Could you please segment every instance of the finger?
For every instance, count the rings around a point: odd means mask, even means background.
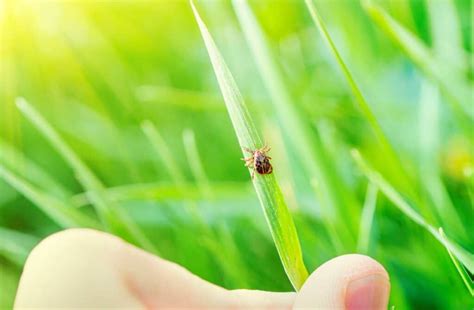
[[[135,294],[151,308],[192,308],[196,309],[213,308],[247,309],[254,308],[290,309],[294,302],[295,293],[280,293],[255,290],[227,290],[206,281],[194,275],[184,268],[174,263],[159,258],[130,245],[126,245],[126,250],[124,256],[125,263],[122,269],[127,275],[129,287],[132,287]]]
[[[291,309],[294,303],[296,293],[292,292],[272,292],[256,290],[246,290],[241,289],[237,290],[230,290],[226,292],[225,301],[222,305],[223,308],[236,309]]]
[[[106,233],[85,229],[71,229],[50,236],[40,243],[29,256],[20,282],[15,304],[16,308],[75,308],[79,307],[100,308],[114,307],[141,308],[245,308],[253,307],[268,308],[290,308],[294,301],[294,293],[273,293],[260,291],[242,290],[229,291],[201,279],[180,266],[150,254],[124,242],[120,239]]]
[[[390,286],[388,274],[380,264],[371,258],[363,255],[353,254],[336,257],[322,265],[309,277],[296,297],[294,308],[340,309],[387,309]]]
[[[131,308],[139,308],[141,304],[129,291],[123,283],[122,276],[116,269],[120,264],[119,258],[123,250],[123,242],[107,234],[85,229],[70,229],[50,236],[45,239],[33,249],[26,262],[20,281],[15,301],[15,309],[59,309],[124,307]]]

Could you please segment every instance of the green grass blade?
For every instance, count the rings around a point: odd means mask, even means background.
[[[387,138],[377,119],[373,113],[363,94],[353,77],[349,69],[342,58],[329,33],[312,0],[305,0],[312,19],[336,60],[342,71],[350,87],[357,105],[368,123],[387,158],[388,163],[387,166],[390,171],[397,179],[397,185],[402,186],[404,191],[415,197],[416,195],[411,186],[409,186],[410,182],[407,182],[408,177],[396,153]]]
[[[341,239],[341,233],[336,226],[336,222],[334,218],[334,214],[331,214],[331,210],[328,210],[328,208],[321,208],[321,220],[324,226],[327,231],[332,245],[337,253],[343,253],[345,249],[344,243]],[[321,189],[321,187],[317,181],[313,179],[311,183],[314,192],[318,201],[325,201],[323,192]]]
[[[338,51],[317,10],[312,1],[313,0],[304,0],[310,13],[311,17],[317,28],[328,45],[331,51],[342,71],[354,95],[356,102],[370,125],[379,141],[387,148],[388,142],[377,120],[370,107],[366,101],[361,91],[344,61]]]
[[[17,149],[8,143],[0,139],[0,162],[9,167],[24,178],[33,184],[40,186],[44,189],[47,189],[48,193],[54,196],[65,199],[71,196],[72,193],[45,171],[35,163],[29,159]]]
[[[212,197],[212,192],[209,181],[202,163],[198,150],[195,138],[194,132],[190,129],[185,129],[183,132],[183,142],[185,150],[186,156],[188,160],[191,170],[202,193],[204,197],[208,198]]]
[[[173,180],[177,184],[182,184],[185,182],[185,178],[181,168],[180,168],[171,151],[167,144],[161,135],[150,121],[144,121],[141,125],[143,131],[152,145],[156,152],[162,159],[164,163],[165,167]]]
[[[149,121],[144,121],[141,128],[151,143],[156,152],[162,159],[166,168],[179,192],[181,197],[185,196],[189,194],[186,189],[186,183],[183,170],[176,160],[170,148],[153,124]],[[198,223],[200,239],[213,254],[217,262],[224,270],[228,270],[232,268],[228,260],[222,258],[222,253],[217,249],[223,245],[219,243],[216,236],[207,224],[201,213],[198,211],[198,206],[194,200],[183,200],[183,205],[194,221],[197,225]],[[228,245],[227,244],[222,248],[227,249]],[[228,275],[233,278],[233,273]]]
[[[271,97],[279,122],[282,126],[283,133],[292,133],[283,135],[287,149],[294,149],[300,163],[309,173],[312,182],[318,180],[320,196],[318,195],[322,209],[328,209],[332,222],[342,218],[342,214],[352,214],[347,218],[351,219],[357,217],[352,212],[358,208],[352,208],[353,200],[349,191],[345,190],[345,186],[337,173],[333,163],[326,152],[319,136],[315,136],[315,128],[301,116],[288,90],[281,73],[272,53],[266,37],[262,29],[247,2],[243,0],[233,0],[232,3],[242,29],[256,63],[263,82]],[[337,232],[343,235],[345,240],[351,239],[349,233],[343,231],[347,229],[349,220],[345,219],[344,223],[338,223]]]
[[[217,237],[207,224],[201,213],[199,212],[197,203],[191,200],[186,200],[183,204],[186,209],[193,219],[199,226],[199,233],[201,241],[213,255],[218,264],[226,273],[230,277],[235,280],[237,279],[235,273],[230,273],[228,272],[234,268],[229,260],[224,257],[222,252],[229,250],[230,243],[223,246],[218,240]],[[142,124],[142,129],[154,148],[155,150],[162,159],[166,168],[171,176],[182,197],[188,194],[185,188],[185,180],[184,173],[182,168],[175,159],[169,146],[152,123],[149,121],[144,121]],[[196,163],[195,161],[199,161],[199,158],[193,158],[195,165],[200,163]],[[198,172],[202,179],[204,171]],[[236,256],[233,258],[237,261],[241,258]],[[191,156],[198,156],[197,151]]]
[[[20,177],[1,163],[0,164],[0,177],[2,178],[14,188],[25,196],[37,206],[49,217],[60,226],[64,228],[75,227],[83,227],[98,228],[99,224],[71,206],[69,206],[57,198],[47,194]]]
[[[256,175],[253,181],[254,187],[262,207],[274,241],[284,268],[289,278],[295,289],[299,289],[307,278],[308,274],[302,259],[302,254],[295,226],[290,213],[284,201],[284,199],[274,174],[267,175]],[[192,2],[191,3],[193,11],[204,41],[220,88],[230,117],[239,142],[240,146],[254,149],[262,146],[262,141],[254,125],[246,106],[231,74],[200,15]],[[245,157],[248,155],[243,152]]]
[[[87,167],[82,161],[64,141],[48,122],[23,98],[17,98],[17,105],[20,110],[28,119],[45,137],[59,153],[69,164],[77,175],[78,179],[83,182],[84,187],[93,190],[101,190],[102,186],[100,182]],[[107,224],[107,215],[110,210],[104,202],[98,201],[95,205],[99,216],[104,223]]]
[[[155,85],[142,85],[137,88],[135,92],[138,99],[147,111],[158,111],[163,108],[163,106],[169,105],[189,109],[193,111],[208,111],[223,112],[226,110],[222,105],[218,96],[190,90],[186,89],[180,89],[167,86]]]
[[[361,217],[359,232],[358,244],[357,248],[360,253],[368,253],[370,242],[370,238],[377,199],[377,193],[378,191],[377,186],[370,182],[368,186],[365,200]]]
[[[447,249],[447,251],[452,261],[460,275],[465,285],[472,297],[474,297],[474,282],[463,266],[461,264],[457,258],[453,255],[449,249]],[[439,228],[439,230],[441,237],[447,241],[444,232],[442,228]]]
[[[141,126],[143,131],[149,140],[158,155],[163,161],[164,165],[176,186],[181,192],[183,196],[184,194],[185,179],[183,170],[174,157],[170,148],[153,124],[149,121],[144,121]],[[209,232],[200,213],[198,212],[196,203],[192,201],[185,201],[184,206],[193,218],[199,225],[205,234],[209,234]]]
[[[456,6],[453,0],[445,0],[443,1],[431,1],[427,2],[431,32],[435,54],[438,60],[447,62],[455,74],[462,74],[466,69],[468,65],[466,52],[464,50],[462,42],[462,32],[459,18],[456,10]]]
[[[38,238],[31,235],[12,230],[6,228],[0,227],[0,254],[6,257],[13,262],[21,266],[24,264],[28,255],[33,247],[39,242]]]
[[[452,73],[452,69],[443,62],[437,60],[431,50],[418,38],[384,11],[384,10],[377,5],[371,2],[366,2],[364,6],[367,11],[376,24],[396,43],[400,46],[405,53],[427,76],[434,79],[438,84],[452,106],[453,110],[463,122],[471,122],[474,118],[474,111],[470,105],[471,91],[471,87],[467,80]]]
[[[143,233],[121,208],[113,208],[103,195],[104,187],[100,181],[67,144],[47,121],[23,98],[18,98],[16,103],[19,109],[38,130],[50,143],[71,167],[74,171],[79,181],[88,192],[90,198],[102,222],[108,230],[123,232],[124,238],[137,244],[150,251],[157,253],[157,250]]]
[[[218,240],[212,240],[208,238],[203,240],[203,245],[207,247],[213,254],[216,261],[218,261],[226,276],[232,281],[236,288],[245,288],[249,285],[247,280],[249,276],[246,271],[246,267],[242,259],[242,254],[236,246],[234,241],[229,231],[223,225],[219,225],[217,233]]]
[[[186,183],[178,187],[174,184],[164,183],[136,183],[106,188],[103,193],[107,198],[107,200],[113,202],[136,201],[145,201],[149,200],[158,201],[189,201],[206,200],[206,197],[200,188],[193,184]],[[228,182],[230,183],[213,183],[209,186],[213,188],[212,194],[214,199],[232,200],[241,199],[247,197],[250,192],[250,188],[246,184],[242,183]],[[71,198],[71,204],[77,207],[81,207],[91,203],[88,197],[88,192],[75,195]]]
[[[421,177],[425,185],[424,187],[443,224],[451,233],[466,239],[467,235],[461,220],[452,202],[448,192],[441,178],[441,173],[439,170],[436,154],[440,152],[439,146],[440,142],[438,140],[440,135],[439,122],[440,98],[438,89],[426,81],[422,86],[419,115],[419,137],[420,155],[419,164]]]
[[[412,207],[380,174],[372,169],[365,161],[357,150],[352,150],[352,155],[359,167],[370,181],[376,185],[393,204],[409,218],[417,224],[424,228],[449,250],[453,253],[454,256],[462,262],[471,273],[474,273],[474,254],[470,253],[446,236],[443,237],[435,227],[427,222],[422,216],[415,211]]]

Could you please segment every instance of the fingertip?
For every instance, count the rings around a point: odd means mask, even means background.
[[[368,256],[356,254],[350,254],[337,257],[325,263],[312,273],[298,294],[295,301],[294,308],[306,308],[310,307],[317,308],[363,309],[383,309],[387,306],[390,287],[388,274],[382,265]]]

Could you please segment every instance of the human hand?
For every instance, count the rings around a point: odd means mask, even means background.
[[[145,308],[149,309],[162,308],[228,308],[237,309],[260,308],[275,309],[306,308],[335,309],[386,309],[388,301],[390,286],[387,272],[378,262],[366,256],[356,254],[339,256],[327,262],[314,271],[299,292],[280,293],[252,290],[227,290],[205,281],[192,274],[180,266],[152,255],[124,242],[118,238],[101,232],[85,229],[71,229],[50,236],[40,243],[31,253],[25,266],[16,297],[15,308],[43,308],[47,309],[60,308],[68,309],[77,308]]]

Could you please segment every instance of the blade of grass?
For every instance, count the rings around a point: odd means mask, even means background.
[[[465,79],[456,77],[456,75],[450,74],[450,68],[442,62],[436,60],[431,50],[418,38],[389,15],[381,8],[377,5],[367,0],[364,4],[365,9],[374,21],[393,41],[397,43],[412,61],[429,77],[433,78],[437,83],[451,105],[454,112],[467,128],[473,128],[470,124],[474,118],[474,110],[469,106],[471,95],[469,82]]]
[[[336,60],[342,71],[349,85],[358,106],[373,132],[383,151],[386,155],[388,161],[387,166],[397,179],[397,184],[403,188],[405,192],[410,193],[411,196],[416,197],[410,182],[407,181],[409,178],[404,169],[396,153],[388,140],[375,116],[348,68],[343,60],[315,6],[311,0],[305,0],[312,19]]]
[[[332,232],[341,235],[340,239],[347,241],[353,239],[350,232],[346,231],[348,227],[356,227],[356,223],[348,224],[359,215],[353,212],[359,209],[353,206],[354,200],[337,173],[333,163],[324,149],[320,137],[315,134],[315,128],[311,128],[311,123],[303,121],[305,118],[300,116],[283,79],[282,75],[274,58],[264,33],[246,1],[242,0],[233,0],[232,3],[242,29],[255,60],[264,84],[270,95],[278,117],[279,122],[282,126],[283,137],[287,148],[294,150],[303,166],[309,173],[312,181],[318,180],[319,197],[321,208],[328,209],[326,213],[329,219],[334,222],[337,229]],[[348,215],[343,222],[338,220],[344,218],[342,214]]]
[[[219,225],[217,235],[220,240],[215,241],[208,239],[203,241],[203,245],[209,249],[213,254],[217,262],[227,262],[224,264],[221,263],[221,267],[225,273],[227,278],[229,278],[233,283],[239,289],[248,287],[248,275],[246,271],[246,267],[242,258],[242,254],[236,246],[235,242],[229,232],[224,225]]]
[[[372,169],[365,161],[357,150],[352,150],[351,153],[358,166],[370,181],[376,185],[393,204],[409,218],[417,224],[426,229],[430,233],[443,245],[452,252],[454,256],[462,262],[471,273],[474,273],[474,254],[470,253],[446,236],[443,237],[435,227],[427,222],[424,218],[415,211],[412,207],[380,174]]]
[[[345,247],[341,239],[341,235],[336,226],[333,216],[327,208],[321,208],[321,220],[325,228],[328,233],[331,244],[334,248],[337,253],[344,253]],[[321,189],[321,187],[316,180],[312,180],[311,184],[314,192],[315,192],[316,198],[320,201],[324,201],[324,193]]]
[[[135,164],[136,154],[133,154],[135,148],[130,146],[131,142],[127,139],[124,131],[115,120],[105,113],[101,113],[90,106],[69,99],[58,98],[57,101],[64,101],[64,105],[68,106],[67,110],[62,110],[60,117],[54,117],[49,121],[55,123],[56,130],[62,132],[85,147],[90,147],[95,154],[94,161],[99,162],[102,169],[108,170],[114,169],[112,161],[120,161],[123,172],[128,174],[133,181],[140,180],[140,175]],[[81,152],[87,152],[84,148]],[[94,103],[91,100],[90,104]]]
[[[183,132],[183,142],[187,158],[193,174],[198,186],[200,189],[203,197],[211,198],[213,196],[208,177],[207,176],[200,157],[196,143],[194,131],[190,129],[185,129]]]
[[[447,249],[447,251],[452,261],[460,275],[465,285],[472,297],[474,297],[474,282],[471,278],[470,276],[462,265],[449,249]],[[446,236],[442,228],[439,228],[439,232],[442,238],[446,241]]]
[[[197,225],[198,225],[200,242],[212,253],[219,266],[228,274],[225,275],[239,282],[239,276],[234,273],[229,273],[228,271],[235,267],[227,260],[220,251],[227,251],[230,245],[228,244],[223,245],[219,242],[217,237],[209,226],[200,212],[199,212],[197,203],[191,200],[187,200],[182,203]],[[180,192],[181,196],[186,195],[185,188],[185,179],[183,170],[175,159],[169,146],[160,134],[154,125],[149,121],[144,121],[142,124],[142,129],[157,153],[162,159],[166,168],[171,176],[176,186]],[[239,260],[239,257],[235,257],[235,260]]]
[[[0,177],[2,178],[14,188],[21,193],[31,201],[56,223],[63,228],[76,227],[83,227],[98,228],[99,224],[98,223],[71,206],[69,206],[56,197],[51,196],[35,187],[17,175],[12,171],[2,164],[0,162]]]
[[[339,66],[340,66],[354,96],[357,104],[373,130],[377,138],[385,148],[390,148],[389,144],[377,120],[370,107],[366,101],[360,89],[356,83],[353,77],[338,51],[326,27],[311,0],[305,0],[312,19],[323,38],[327,43]]]
[[[451,259],[462,280],[466,286],[467,290],[468,290],[472,297],[474,297],[474,281],[472,281],[471,277],[467,272],[463,265],[461,263],[453,254],[450,250],[446,248]],[[439,227],[439,232],[442,238],[446,240],[446,236],[443,230],[443,228]]]
[[[30,182],[47,190],[50,194],[63,199],[70,197],[72,193],[45,171],[10,144],[0,139],[0,163],[4,164]]]
[[[10,268],[7,263],[6,265],[3,261],[0,267],[2,270],[2,274],[1,272],[2,277],[0,283],[0,308],[5,309],[14,309],[14,301],[20,278],[20,273],[19,268],[14,268],[16,267]]]
[[[213,111],[217,112],[222,111],[223,113],[225,109],[219,101],[221,99],[215,95],[184,89],[173,88],[169,86],[155,85],[141,85],[135,90],[136,96],[146,108],[147,111],[162,108],[164,104],[175,105],[177,106],[199,111]]]
[[[130,184],[106,188],[103,193],[107,197],[107,201],[118,202],[136,200],[140,201],[153,200],[157,201],[174,200],[178,201],[187,200],[204,200],[206,199],[199,187],[192,184],[185,184],[178,188],[175,184],[163,183],[139,183],[135,184]],[[234,200],[246,197],[249,192],[249,188],[243,184],[239,183],[213,183],[211,187],[214,188],[213,193],[213,198]],[[87,192],[74,195],[71,199],[71,204],[77,207],[81,207],[90,203]]]
[[[173,180],[177,185],[182,185],[185,181],[185,177],[168,146],[161,135],[150,121],[147,120],[142,122],[141,126],[143,131],[152,145],[156,152],[160,156],[164,163],[165,168],[167,169],[169,174]]]
[[[79,181],[88,192],[89,196],[102,222],[108,230],[123,234],[124,238],[135,243],[152,252],[157,253],[156,248],[130,218],[119,208],[113,208],[103,195],[104,187],[100,181],[67,144],[47,121],[23,98],[18,98],[16,103],[19,109],[58,152],[74,171]]]
[[[468,169],[465,169],[464,174],[466,179],[465,184],[466,190],[468,194],[470,202],[471,208],[471,212],[474,212],[474,168],[472,167]],[[472,218],[470,222],[474,224],[474,220]],[[472,232],[472,227],[471,230]]]
[[[62,139],[49,123],[23,98],[18,98],[16,103],[18,108],[28,119],[44,136],[58,152],[69,164],[74,170],[80,180],[84,182],[84,187],[93,190],[103,189],[100,182],[72,150]],[[110,210],[104,202],[99,200],[96,204],[96,210],[103,223],[107,225]]]
[[[378,190],[377,186],[370,182],[369,182],[366,195],[364,204],[361,216],[359,232],[358,245],[358,251],[361,253],[368,253],[370,242],[370,238],[372,229],[372,225],[376,206],[377,200],[377,194]]]
[[[453,69],[453,73],[459,75],[465,73],[468,65],[466,54],[463,48],[462,41],[462,32],[460,22],[454,1],[450,0],[445,0],[443,1],[427,1],[431,32],[434,50],[436,56],[439,61],[446,61],[449,65],[448,67]]]
[[[419,133],[420,157],[419,164],[422,181],[425,185],[424,188],[426,191],[438,213],[441,220],[451,233],[466,239],[467,235],[461,220],[452,202],[448,192],[441,178],[436,155],[440,153],[438,137],[440,133],[438,128],[440,103],[439,92],[436,87],[425,81],[422,87],[420,103],[419,118]]]
[[[105,123],[93,123],[100,126],[106,125],[110,137],[104,138],[102,133],[93,137],[100,136],[109,143],[113,145],[114,155],[121,158],[122,165],[122,170],[127,171],[133,179],[140,179],[133,161],[131,157],[132,151],[128,146],[122,143],[124,141],[123,137],[116,126],[119,119],[124,121],[126,116],[128,118],[134,113],[127,113],[122,109],[116,109],[117,103],[129,104],[131,102],[130,97],[120,93],[111,100],[104,100],[103,94],[96,88],[96,83],[104,72],[107,71],[107,77],[102,80],[106,85],[112,80],[109,76],[113,76],[119,79],[123,79],[124,74],[112,74],[111,70],[115,70],[121,63],[116,63],[107,70],[102,69],[98,71],[91,66],[86,65],[87,58],[92,57],[86,53],[76,53],[74,40],[68,40],[61,35],[53,37],[44,35],[46,33],[38,32],[38,42],[47,42],[48,46],[62,56],[61,64],[68,67],[68,76],[72,79],[69,81],[75,85],[76,92],[84,95],[84,101],[94,108],[103,112]],[[69,112],[74,114],[74,109],[80,106],[88,110],[86,106],[75,103],[67,98],[57,97],[55,91],[51,93],[41,91],[43,98],[50,100],[53,107],[56,104],[67,105],[70,111]],[[34,66],[37,72],[48,72],[53,67],[57,65],[57,61],[51,59],[50,61],[30,63],[30,66]],[[90,29],[82,29],[90,36],[101,36],[103,32],[97,32],[96,29],[89,28],[88,23],[84,23],[83,26]],[[48,83],[56,83],[55,76],[46,74],[42,80],[44,89]],[[75,122],[75,117],[67,124],[65,129],[71,130],[75,126],[71,123]],[[75,13],[75,18],[83,19],[82,14],[79,10]],[[56,126],[60,127],[64,118],[56,122]],[[84,141],[93,143],[96,139],[87,139]],[[66,110],[63,108],[61,117],[66,115]],[[86,135],[79,135],[78,138],[84,140]],[[78,119],[83,120],[86,115],[82,114]],[[133,112],[138,110],[135,105]],[[78,132],[72,132],[73,137]],[[69,31],[65,30],[64,35]],[[99,62],[103,65],[106,62]],[[57,98],[58,102],[53,102]],[[112,56],[110,53],[108,59]]]
[[[166,142],[151,121],[143,121],[141,125],[143,131],[154,149],[163,162],[166,170],[167,170],[177,188],[178,188],[184,197],[185,194],[184,186],[185,184],[185,179],[183,171],[173,155],[171,150]],[[189,213],[199,225],[202,230],[207,232],[207,227],[200,213],[198,212],[196,203],[192,201],[185,201],[184,206]]]
[[[0,253],[12,261],[20,266],[22,266],[31,250],[39,241],[37,237],[9,229],[0,227]]]
[[[284,268],[291,282],[296,290],[300,288],[308,276],[308,273],[303,263],[301,250],[295,226],[290,213],[285,203],[279,186],[273,173],[268,175],[256,175],[253,179],[253,184],[262,207],[274,241]],[[209,32],[192,1],[191,6],[205,44],[220,88],[231,120],[241,148],[245,147],[255,149],[262,146],[262,141],[254,125],[251,117],[232,76]],[[244,157],[246,155],[243,150]]]

